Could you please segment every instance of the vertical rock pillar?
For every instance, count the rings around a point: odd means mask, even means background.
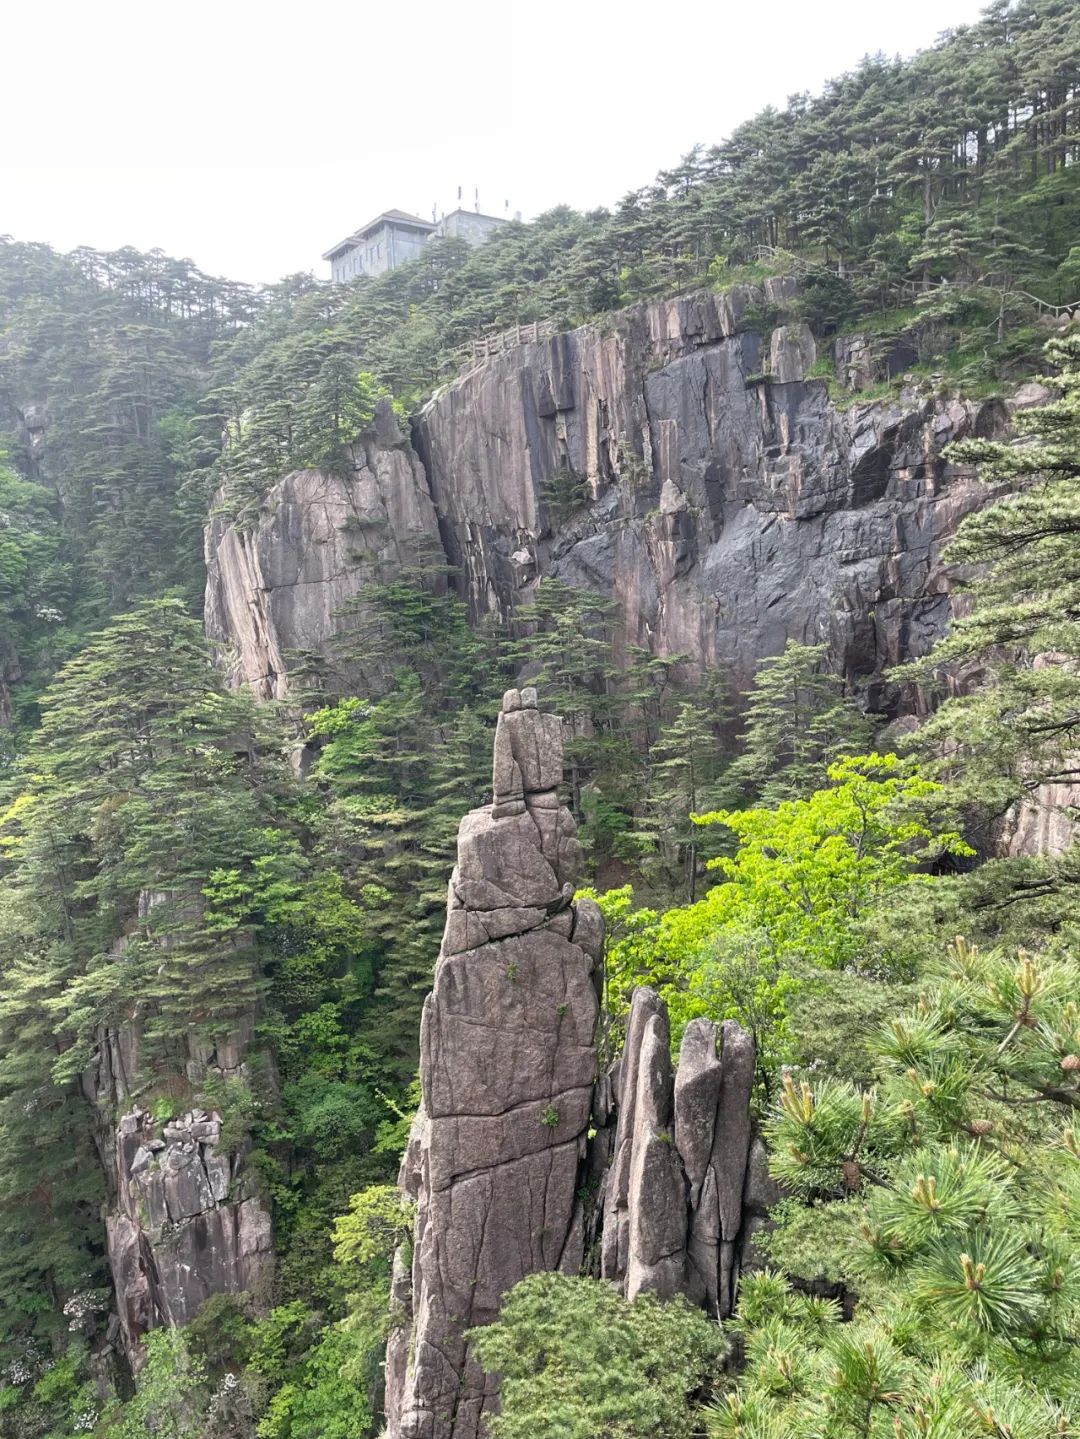
[[[755,1055],[752,1038],[734,1021],[693,1020],[684,1031],[676,1070],[671,1065],[668,1014],[663,1000],[649,988],[634,991],[623,1054],[612,1080],[616,1123],[613,1156],[604,1185],[601,1273],[631,1299],[646,1290],[667,1297],[682,1292],[720,1319],[732,1313],[737,1285],[751,1125],[750,1101],[753,1086]]]
[[[540,1271],[580,1271],[585,1225],[579,1193],[596,1071],[597,964],[602,948],[603,922],[595,903],[572,901],[582,863],[573,818],[557,797],[563,762],[561,720],[538,710],[535,689],[507,691],[496,730],[492,804],[468,813],[459,828],[457,862],[450,881],[447,921],[432,992],[425,1003],[421,1031],[422,1102],[402,1168],[401,1183],[418,1201],[411,1285],[405,1264],[396,1265],[394,1293],[398,1322],[388,1345],[386,1409],[390,1439],[476,1439],[484,1416],[498,1404],[495,1383],[471,1357],[464,1332],[495,1319],[503,1295],[526,1275]]]

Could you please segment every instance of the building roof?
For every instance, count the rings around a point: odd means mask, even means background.
[[[434,223],[398,209],[391,209],[382,213],[366,226],[361,229],[358,233],[362,234],[385,220],[391,220],[401,223],[407,223],[428,230],[436,228]]]
[[[452,211],[443,216],[443,222],[457,215],[466,215],[499,223],[510,223],[509,216],[500,216],[483,213],[475,210],[459,206]]]
[[[322,255],[323,260],[331,260],[359,244],[367,235],[387,222],[404,225],[430,233],[436,228],[435,224],[398,209],[390,209],[377,215],[374,219],[348,236]]]

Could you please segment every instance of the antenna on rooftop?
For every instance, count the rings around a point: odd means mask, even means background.
[[[479,196],[478,187],[476,187],[474,191],[474,201],[475,211],[479,214]]]

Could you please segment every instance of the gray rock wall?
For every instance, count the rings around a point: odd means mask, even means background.
[[[206,568],[205,627],[233,684],[245,684],[263,698],[284,698],[292,653],[324,650],[328,640],[343,627],[341,612],[366,584],[392,578],[430,546],[441,552],[438,523],[422,467],[384,401],[377,410],[375,428],[353,445],[354,467],[349,474],[334,474],[308,470],[288,474],[268,491],[253,527],[242,528],[220,516],[211,519],[205,533]]]
[[[420,541],[442,547],[475,614],[512,612],[544,575],[610,593],[622,611],[622,641],[728,668],[741,683],[789,638],[830,644],[837,667],[881,709],[892,711],[915,702],[880,685],[882,669],[924,652],[943,631],[950,612],[949,583],[940,552],[962,516],[985,499],[986,491],[942,460],[943,446],[964,435],[1001,433],[1009,420],[1003,404],[905,398],[835,408],[823,380],[807,378],[816,348],[805,325],[786,322],[763,334],[756,327],[769,307],[782,314],[794,297],[790,281],[720,294],[703,293],[635,307],[594,325],[505,351],[477,366],[435,396],[414,424],[412,449],[387,413],[358,447],[355,473],[345,478],[306,472],[285,477],[269,491],[255,527],[244,532],[218,518],[207,528],[207,629],[222,646],[233,680],[279,698],[288,689],[289,650],[322,649],[341,624],[337,613],[370,578],[386,577]],[[553,507],[552,492],[568,477],[589,501],[569,517]]]
[[[511,350],[475,368],[429,402],[414,429],[450,560],[461,568],[473,610],[510,612],[541,575],[612,593],[622,609],[624,641],[726,667],[742,682],[789,638],[830,644],[837,666],[882,708],[895,709],[902,697],[882,691],[877,678],[885,667],[924,652],[943,631],[951,609],[941,549],[963,515],[986,498],[973,479],[942,461],[943,447],[962,435],[1002,433],[1008,422],[1004,405],[906,398],[836,409],[822,380],[805,378],[814,358],[813,339],[802,325],[783,325],[764,337],[751,326],[767,303],[791,299],[782,285],[765,292],[749,289],[684,297],[622,312],[603,323]],[[546,499],[561,471],[583,482],[592,502],[560,524]]]
[[[155,1327],[184,1325],[195,1317],[204,1302],[216,1294],[250,1293],[257,1303],[268,1298],[274,1259],[270,1209],[247,1163],[247,1144],[223,1153],[219,1113],[186,1106],[175,1094],[196,1092],[209,1076],[231,1081],[248,1077],[249,1025],[209,1045],[190,1037],[182,1052],[148,1057],[143,1039],[148,1015],[140,1009],[121,1025],[100,1029],[96,1055],[82,1078],[83,1093],[95,1110],[97,1142],[107,1181],[106,1240],[119,1326],[110,1326],[110,1341],[122,1350],[133,1374],[145,1363],[144,1336]],[[146,893],[140,898],[140,918],[172,896]]]

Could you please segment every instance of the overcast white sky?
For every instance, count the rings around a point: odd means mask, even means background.
[[[433,204],[452,209],[460,183],[469,202],[478,185],[481,209],[502,214],[505,199],[528,218],[562,201],[583,209],[614,202],[699,142],[715,143],[761,107],[820,85],[873,51],[908,54],[931,43],[941,30],[977,19],[981,0],[679,0],[445,0],[441,1],[316,0],[305,5],[243,0],[57,0],[37,7],[17,1],[4,12],[4,134],[0,149],[0,232],[58,247],[132,245],[191,257],[203,270],[261,283],[301,269],[329,273],[319,254],[380,210],[394,206],[428,215]]]

